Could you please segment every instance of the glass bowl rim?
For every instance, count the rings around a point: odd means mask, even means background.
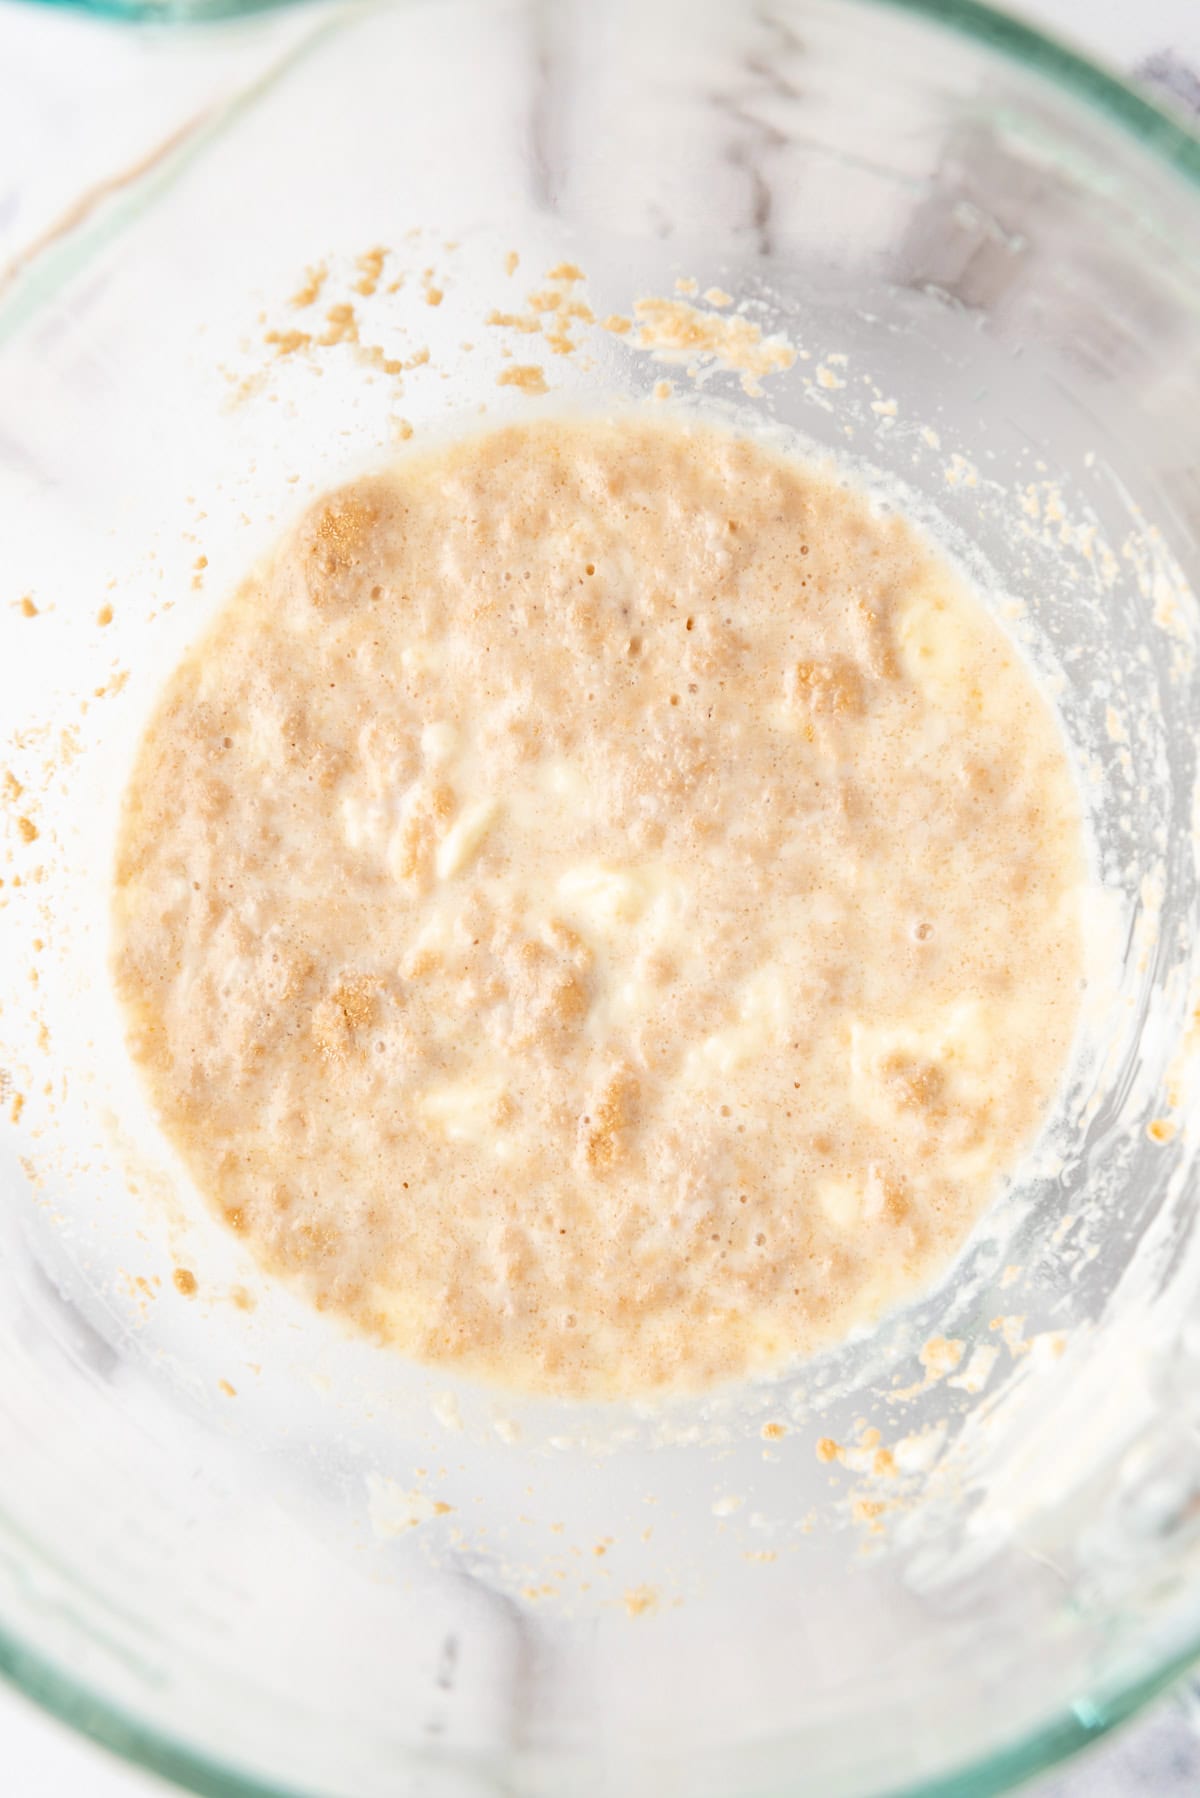
[[[1139,143],[1200,194],[1200,136],[1121,77],[1049,33],[980,0],[852,0],[926,20],[1047,79]],[[296,1789],[240,1772],[126,1712],[26,1645],[0,1618],[0,1677],[49,1714],[132,1765],[207,1798],[312,1798]],[[928,1782],[895,1788],[878,1798],[992,1798],[1069,1758],[1139,1712],[1200,1660],[1200,1621],[1188,1642],[1100,1703],[1082,1695],[1070,1706],[1015,1740]],[[261,94],[319,39],[373,6],[350,3],[323,17],[312,36],[286,49],[266,73],[221,103],[212,122],[179,143],[169,161],[141,172],[128,189],[125,219],[137,218],[140,200],[157,191],[190,161],[190,154],[234,122],[246,102]],[[83,223],[61,237],[51,236],[25,266],[20,256],[13,270],[22,276],[0,304],[0,343],[88,259],[91,234]],[[148,18],[202,28],[225,17],[281,7],[287,0],[217,0],[199,17],[185,21],[151,4],[133,8],[119,0],[49,0],[134,23]],[[418,1750],[407,1757],[409,1764],[426,1757]],[[455,1759],[441,1753],[441,1765]]]

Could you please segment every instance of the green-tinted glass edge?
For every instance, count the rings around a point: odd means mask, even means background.
[[[45,1711],[129,1763],[163,1777],[203,1798],[313,1798],[313,1794],[245,1778],[215,1761],[195,1753],[143,1723],[134,1720],[35,1653],[31,1652],[0,1626],[0,1675]]]
[[[296,4],[298,0],[36,0],[36,3],[59,10],[83,11],[90,15],[130,24],[203,25],[280,9]]]
[[[204,1798],[328,1798],[328,1794],[268,1782],[235,1770],[128,1716],[41,1656],[30,1651],[0,1625],[0,1675],[48,1713],[132,1765],[160,1776]],[[1077,1707],[977,1763],[922,1783],[895,1789],[879,1798],[999,1798],[1013,1787],[1098,1742],[1171,1687],[1200,1655],[1200,1635],[1146,1678],[1128,1687],[1102,1711],[1077,1702]],[[404,1755],[409,1771],[418,1763],[460,1764],[486,1779],[488,1770],[480,1761],[413,1748]],[[494,1767],[497,1795],[514,1792],[509,1768]],[[768,1798],[786,1798],[778,1789]]]
[[[1057,38],[980,0],[867,0],[894,10],[919,15],[948,27],[1055,81],[1059,86],[1098,109],[1200,188],[1200,132],[1157,106],[1145,93]]]
[[[1030,68],[1092,106],[1200,190],[1200,137],[1129,84],[1050,35],[979,0],[852,0],[926,18]],[[0,1622],[0,1675],[41,1708],[124,1760],[206,1798],[314,1798],[314,1794],[242,1774],[127,1715],[20,1642]],[[923,1783],[894,1789],[880,1798],[994,1798],[1097,1742],[1167,1690],[1200,1659],[1200,1622],[1193,1638],[1143,1679],[1130,1683],[1113,1699],[1093,1705],[1082,1694],[1073,1709],[973,1764]],[[121,220],[140,212],[139,201],[165,191],[206,144],[227,129],[242,111],[346,18],[368,9],[350,5],[225,105],[164,163],[131,187]],[[43,0],[116,19],[202,24],[281,6],[286,0],[211,0],[195,11],[183,0],[169,0],[163,5],[122,4],[122,0]],[[49,253],[64,278],[87,261],[87,250],[120,230],[116,220],[108,230],[82,229]],[[33,295],[18,292],[4,309],[9,327],[25,322]],[[504,1771],[497,1767],[498,1791],[508,1787]],[[429,1758],[416,1751],[411,1760]]]

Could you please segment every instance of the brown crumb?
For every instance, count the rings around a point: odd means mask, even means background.
[[[360,976],[340,983],[333,991],[314,1006],[310,1028],[313,1041],[322,1055],[328,1059],[336,1059],[345,1054],[358,1030],[374,1021],[377,1009],[376,982]]]
[[[517,314],[494,309],[485,317],[485,325],[516,330],[528,334],[534,334],[541,330],[541,320],[535,314]]]
[[[357,260],[359,279],[354,285],[356,292],[366,297],[374,295],[382,274],[387,252],[384,247],[377,247],[360,256]]]
[[[364,547],[378,519],[378,508],[371,499],[336,494],[322,507],[315,520],[310,554],[322,577],[327,581],[356,567],[364,553]],[[314,588],[313,603],[320,606],[322,599],[321,593]]]
[[[611,1168],[621,1158],[624,1134],[635,1117],[640,1088],[635,1077],[628,1069],[619,1069],[608,1078],[588,1117],[584,1121],[584,1144],[587,1163],[594,1173]]]
[[[885,1478],[892,1478],[897,1475],[898,1469],[892,1452],[885,1448],[879,1448],[874,1455],[872,1470],[876,1477]]]
[[[19,603],[22,615],[27,618],[32,618],[39,615],[38,608],[29,594],[22,597]]]
[[[344,342],[355,344],[359,341],[359,334],[357,316],[353,305],[347,302],[341,302],[330,307],[326,314],[327,330],[318,341],[321,346],[328,347],[335,346]]]
[[[235,1388],[226,1380],[223,1379],[217,1383],[219,1390],[227,1396],[231,1398],[237,1396]]]
[[[939,1336],[931,1338],[924,1344],[919,1352],[919,1360],[925,1371],[927,1381],[934,1382],[954,1372],[962,1360],[964,1344],[960,1339],[947,1339]],[[1000,1327],[1006,1320],[998,1319],[991,1327]]]
[[[97,622],[101,627],[106,626],[112,622],[113,618],[113,609],[111,604],[106,603],[99,610],[97,616]]]
[[[728,369],[742,372],[747,392],[758,392],[757,377],[793,367],[796,350],[782,339],[764,339],[758,326],[743,318],[703,312],[682,300],[647,298],[635,302],[634,311],[639,324],[638,342],[643,349],[692,352],[709,358]]]
[[[287,356],[308,347],[312,341],[311,335],[303,331],[292,329],[285,331],[272,330],[265,335],[264,341],[275,348],[279,357]]]
[[[388,358],[380,345],[359,345],[358,350],[359,360],[368,366],[377,368],[389,376],[397,376],[402,373],[405,365],[400,358]]]
[[[612,334],[625,335],[632,330],[632,321],[629,317],[613,314],[605,318],[602,322],[602,328]]]
[[[17,821],[17,827],[20,835],[24,842],[31,843],[37,840],[39,835],[37,827],[28,816],[20,816]]]
[[[815,1450],[818,1460],[827,1464],[841,1459],[843,1451],[840,1445],[832,1438],[824,1437],[817,1441]]]
[[[10,1120],[14,1125],[19,1122],[25,1103],[25,1096],[18,1092],[13,1095],[10,1107]]]
[[[873,1522],[886,1511],[887,1507],[883,1501],[861,1498],[854,1501],[852,1507],[852,1516],[856,1522]]]
[[[647,1613],[657,1608],[658,1596],[654,1588],[643,1585],[626,1590],[623,1600],[627,1613],[630,1617],[636,1617]]]
[[[939,1122],[946,1118],[945,1072],[934,1063],[914,1060],[902,1054],[890,1056],[882,1069],[901,1109],[918,1113],[931,1122]]]
[[[312,266],[307,272],[305,282],[293,296],[291,302],[293,308],[302,309],[316,302],[328,275],[328,266],[323,263]]]
[[[430,284],[425,290],[424,296],[426,304],[432,307],[440,306],[444,297],[443,289]]]
[[[1146,1135],[1153,1141],[1159,1144],[1165,1144],[1172,1140],[1176,1133],[1176,1125],[1171,1120],[1163,1118],[1156,1118],[1147,1125]]]
[[[574,263],[565,261],[556,265],[548,271],[546,278],[550,281],[561,282],[569,284],[585,280],[584,272]]]
[[[766,1440],[775,1441],[783,1439],[787,1433],[787,1429],[785,1425],[779,1422],[774,1421],[763,1424],[761,1432],[762,1438]]]
[[[173,1282],[177,1290],[184,1296],[193,1296],[197,1290],[197,1282],[194,1273],[188,1269],[180,1267],[174,1270],[173,1277]]]
[[[22,784],[11,770],[7,770],[4,775],[3,782],[3,793],[6,800],[11,801],[17,800],[24,790]]]
[[[511,277],[516,271],[519,265],[520,259],[518,252],[512,250],[507,253],[505,260],[505,271],[507,275]]]
[[[539,366],[530,364],[515,364],[498,375],[496,384],[500,386],[513,386],[532,396],[545,394],[548,390],[543,370]]]
[[[859,671],[848,659],[835,657],[825,662],[803,661],[797,663],[794,672],[796,699],[806,705],[814,714],[825,715],[851,714],[860,715],[864,709],[863,679]]]

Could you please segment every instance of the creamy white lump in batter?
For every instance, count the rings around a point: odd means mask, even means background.
[[[938,1274],[1031,1140],[1061,1077],[1080,999],[1083,844],[1078,802],[1058,727],[1013,645],[950,567],[910,525],[827,473],[722,429],[632,413],[612,419],[548,418],[460,440],[324,497],[236,595],[173,676],[143,739],[126,800],[116,865],[114,967],[131,1046],[163,1125],[198,1186],[269,1271],[289,1277],[314,1303],[407,1354],[528,1389],[579,1397],[624,1395],[728,1381],[829,1343]]]

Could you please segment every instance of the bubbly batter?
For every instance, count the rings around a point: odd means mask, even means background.
[[[268,1270],[291,1277],[313,1302],[411,1355],[528,1388],[581,1397],[708,1385],[827,1344],[933,1276],[952,1256],[1035,1130],[1060,1077],[1078,1008],[1083,850],[1077,800],[1056,725],[1011,643],[913,528],[827,475],[725,431],[631,414],[614,420],[548,419],[463,440],[321,500],[176,671],[144,739],[128,794],[115,876],[115,972],[137,1058],[165,1129],[199,1186]]]

